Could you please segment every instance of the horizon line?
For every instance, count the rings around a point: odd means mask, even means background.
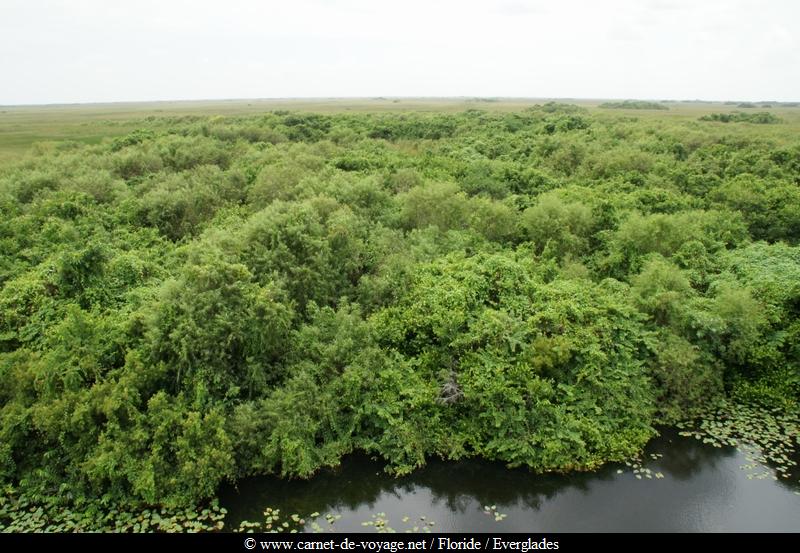
[[[714,100],[697,98],[689,99],[613,97],[566,97],[544,96],[501,96],[479,95],[439,96],[410,96],[374,95],[372,96],[315,96],[214,98],[147,100],[124,100],[102,101],[0,104],[0,108],[53,107],[70,107],[133,104],[199,103],[206,102],[230,102],[301,101],[349,101],[356,100],[360,101],[413,100],[444,100],[511,101],[540,101],[544,100],[575,101],[648,101],[666,103],[726,103],[779,104],[791,104],[800,103],[798,100],[748,100],[726,99]]]

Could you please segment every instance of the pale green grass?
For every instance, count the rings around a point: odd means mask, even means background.
[[[87,143],[100,143],[104,138],[123,135],[140,126],[143,119],[150,116],[215,115],[228,116],[257,114],[274,110],[288,110],[321,113],[380,113],[409,111],[420,112],[456,112],[472,109],[508,112],[520,110],[551,100],[544,98],[489,98],[485,99],[465,98],[323,98],[319,99],[267,99],[188,101],[32,106],[0,106],[0,162],[18,159],[36,142],[71,140]],[[581,105],[602,116],[615,117],[622,115],[650,120],[692,120],[711,112],[749,111],[768,111],[784,119],[793,127],[800,130],[800,108],[758,108],[746,110],[722,103],[671,102],[668,111],[646,110],[598,109],[598,105],[606,100],[588,100],[560,99],[556,101]],[[759,132],[769,135],[774,127],[786,127],[782,125],[763,125]]]

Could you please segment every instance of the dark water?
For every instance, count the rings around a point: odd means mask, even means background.
[[[362,523],[381,511],[393,529],[401,531],[425,524],[419,517],[434,521],[433,532],[494,532],[671,531],[800,531],[800,483],[796,476],[786,480],[756,477],[765,470],[741,468],[751,462],[735,448],[717,448],[667,431],[648,445],[643,466],[664,477],[638,480],[625,465],[610,465],[592,473],[564,475],[535,475],[524,469],[508,469],[501,463],[472,460],[457,462],[433,461],[408,477],[394,478],[382,472],[382,464],[361,456],[349,457],[336,471],[325,471],[308,481],[288,481],[275,478],[253,478],[240,483],[239,490],[223,490],[220,501],[229,511],[227,526],[235,528],[240,520],[261,521],[265,507],[281,508],[281,513],[306,515],[316,511],[324,515],[315,519],[326,530],[331,528],[323,517],[327,513],[342,515],[333,528],[340,531],[366,531]],[[499,522],[483,511],[485,506],[493,506],[508,517]],[[664,454],[653,461],[649,454]]]

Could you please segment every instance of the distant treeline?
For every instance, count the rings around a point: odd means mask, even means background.
[[[732,113],[714,113],[700,117],[699,120],[704,121],[713,121],[726,123],[733,122],[743,122],[759,124],[775,124],[782,123],[783,120],[770,113],[765,112],[749,113],[734,112]]]
[[[611,109],[627,109],[650,110],[668,110],[669,108],[661,103],[649,101],[637,100],[623,100],[625,101],[607,102],[599,105],[600,108]]]
[[[740,108],[755,108],[760,107],[764,108],[781,107],[796,107],[800,106],[800,102],[783,102],[775,101],[753,102],[748,102],[726,101],[724,105],[734,105]]]

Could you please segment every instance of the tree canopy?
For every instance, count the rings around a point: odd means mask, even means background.
[[[452,459],[479,456],[541,471],[587,469],[636,454],[660,425],[689,416],[713,398],[727,395],[778,409],[797,408],[800,391],[800,143],[790,130],[688,121],[638,120],[561,104],[549,104],[511,113],[488,112],[333,115],[275,112],[258,116],[149,118],[134,133],[94,145],[44,146],[0,171],[0,482],[38,498],[52,495],[183,507],[214,495],[221,483],[257,473],[305,477],[357,450],[382,458],[390,472],[406,473],[434,456]],[[746,121],[761,122],[762,114],[747,114]]]

